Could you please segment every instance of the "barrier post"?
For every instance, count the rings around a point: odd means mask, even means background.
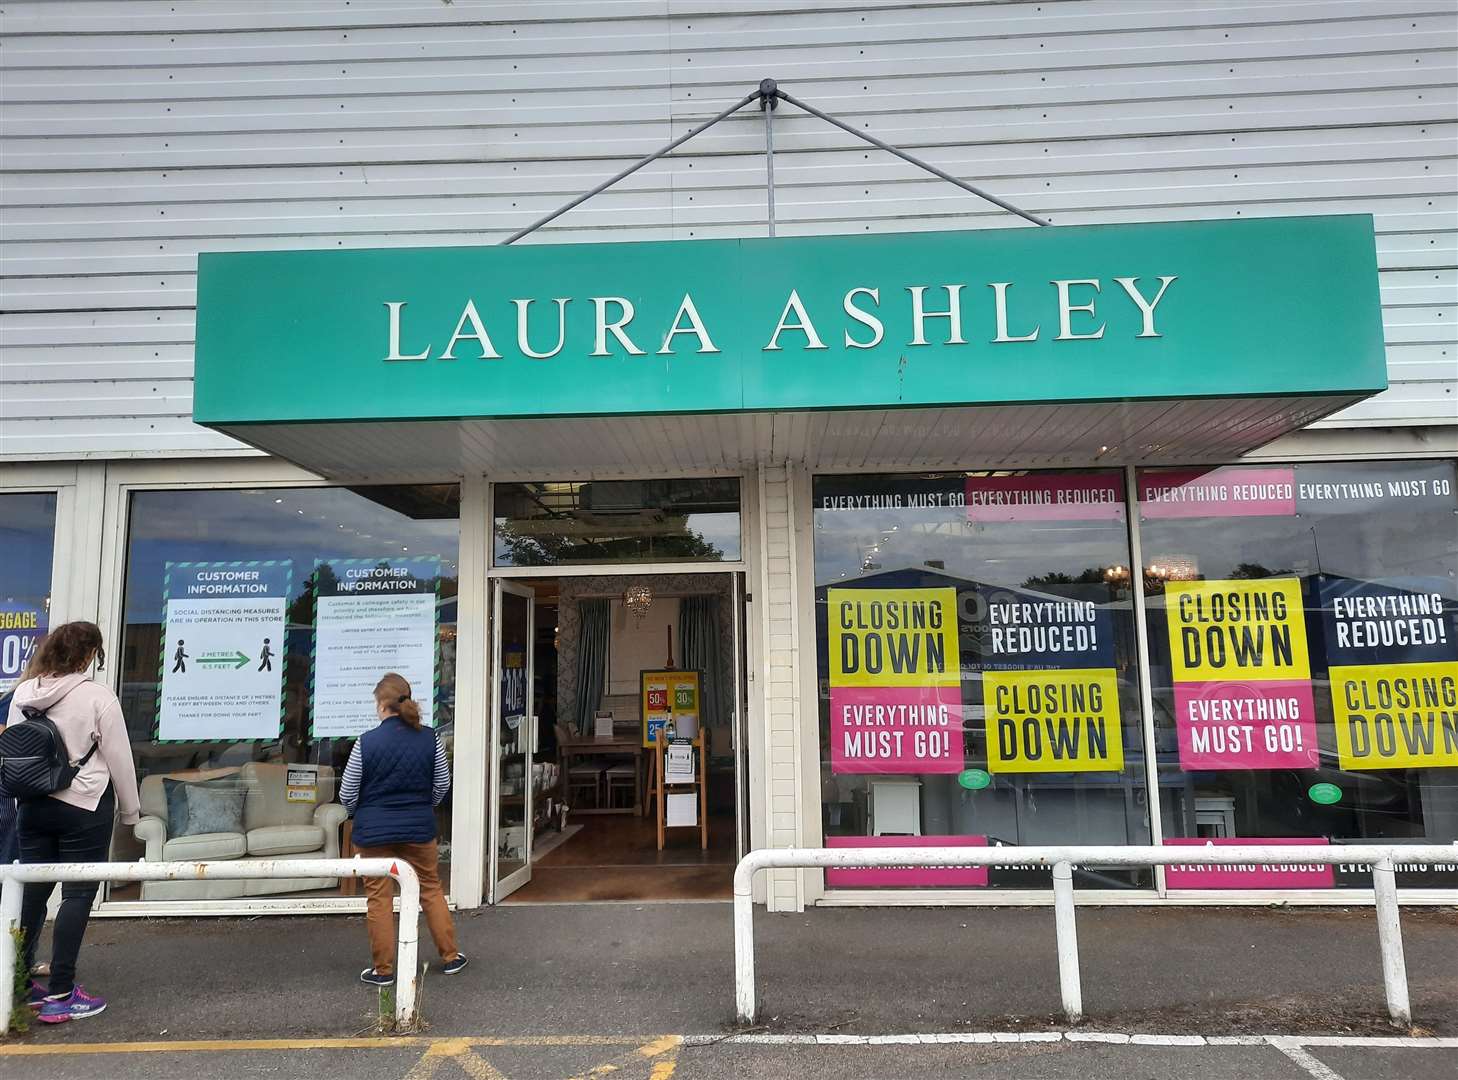
[[[6,1034],[14,1005],[14,970],[18,959],[17,954],[23,891],[23,884],[15,878],[7,876],[0,883],[0,1039]]]
[[[735,872],[733,887],[736,1008],[737,1022],[742,1025],[753,1024],[756,1015],[755,972],[753,930],[753,901],[752,882],[757,867],[756,852],[749,852],[741,861]]]
[[[395,1022],[397,1033],[413,1032],[417,1027],[418,947],[420,904],[420,890],[418,877],[408,865],[401,866],[398,861],[391,866],[391,875],[398,882],[400,903],[396,967],[395,1008]]]
[[[1395,866],[1392,857],[1385,857],[1372,865],[1374,894],[1386,999],[1390,1020],[1395,1025],[1406,1027],[1411,1026],[1411,1011],[1395,879]]]
[[[1056,938],[1061,996],[1064,1013],[1069,1023],[1080,1023],[1083,1015],[1072,869],[1072,863],[1058,860],[1052,868],[1052,880],[1054,897]]]

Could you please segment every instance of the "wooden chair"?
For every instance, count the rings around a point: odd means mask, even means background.
[[[582,803],[578,802],[578,793],[591,793],[593,810],[603,808],[603,776],[606,766],[600,761],[589,758],[581,758],[574,755],[569,768],[564,769],[564,783],[569,807],[584,808]],[[562,723],[553,725],[560,749],[575,741]]]

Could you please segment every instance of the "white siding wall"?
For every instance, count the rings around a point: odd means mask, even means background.
[[[665,0],[486,2],[475,0],[7,0],[0,14],[4,276],[0,310],[0,453],[7,456],[227,452],[236,444],[190,425],[195,255],[209,250],[490,243],[689,128],[771,75],[796,94],[1062,224],[1367,211],[1376,217],[1393,389],[1334,421],[1349,425],[1455,423],[1455,324],[1458,320],[1458,13],[1452,0],[1065,0],[959,3],[781,0],[765,15],[739,4]],[[778,204],[782,234],[1007,226],[1016,220],[784,106],[776,123]],[[748,111],[535,237],[534,242],[734,236],[764,231],[763,122]]]

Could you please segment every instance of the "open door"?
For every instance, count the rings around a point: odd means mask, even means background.
[[[744,574],[738,572],[731,574],[732,584],[733,713],[731,729],[735,762],[735,778],[736,862],[750,851],[748,730],[747,641],[746,627],[747,601]]]
[[[493,677],[489,774],[491,779],[487,871],[490,903],[497,903],[531,880],[533,798],[532,765],[536,750],[537,728],[534,708],[532,663],[535,607],[534,592],[520,585],[496,579],[494,583],[491,645]]]

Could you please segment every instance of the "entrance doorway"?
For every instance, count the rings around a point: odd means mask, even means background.
[[[491,903],[730,899],[734,863],[748,846],[744,591],[742,573],[722,571],[492,579],[490,786],[486,875]],[[655,781],[664,768],[656,732],[669,718],[678,741],[667,785]]]

